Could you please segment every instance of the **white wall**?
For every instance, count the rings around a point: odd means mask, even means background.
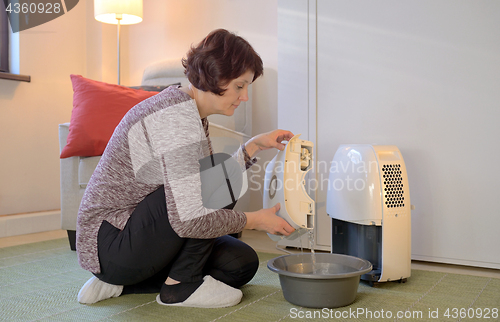
[[[496,204],[500,174],[495,163],[500,157],[498,148],[500,109],[500,39],[497,32],[500,28],[500,2],[491,0],[441,1],[358,0],[348,1],[317,0],[317,32],[313,36],[317,42],[317,52],[308,56],[317,61],[317,161],[330,162],[339,144],[363,143],[397,145],[402,152],[408,171],[411,201],[417,207],[412,213],[412,258],[416,259],[459,264],[500,268],[499,235],[500,217]],[[306,98],[309,90],[281,92],[282,71],[280,67],[280,95],[290,95],[289,100]],[[318,191],[316,201],[323,206],[326,199],[326,191]],[[296,0],[297,4],[305,4],[312,1]],[[303,113],[304,108],[290,105]],[[285,108],[280,101],[279,114]],[[302,70],[308,64],[301,62]]]
[[[56,19],[32,29],[21,31],[19,35],[20,55],[20,73],[32,76],[30,83],[5,80],[0,81],[0,215],[59,209],[59,156],[57,124],[69,120],[72,106],[72,90],[69,73],[85,73],[86,55],[85,32],[85,1],[67,13]]]
[[[66,14],[48,23],[20,32],[20,73],[32,76],[31,84],[0,79],[0,215],[59,209],[59,154],[57,124],[70,121],[72,105],[72,90],[69,74],[78,74],[97,80],[116,83],[116,26],[98,23],[93,17],[93,0],[80,0],[77,6]],[[182,57],[190,45],[198,42],[210,31],[216,28],[225,28],[236,32],[245,38],[253,45],[264,61],[265,75],[254,84],[253,91],[254,112],[253,133],[273,130],[276,125],[277,87],[277,0],[246,1],[242,0],[144,0],[144,21],[140,24],[122,27],[121,72],[123,85],[139,85],[143,69],[152,62],[171,57]],[[261,200],[257,193],[257,200],[253,207],[258,208]]]

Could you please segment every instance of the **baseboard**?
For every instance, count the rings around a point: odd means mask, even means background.
[[[482,268],[495,269],[500,269],[500,263],[489,262],[461,259],[450,258],[433,256],[421,255],[412,254],[411,256],[412,260],[426,261],[435,263],[446,264],[466,266],[478,267]]]
[[[10,215],[6,216],[0,216],[0,237],[5,237],[28,234],[61,229],[61,215],[60,210],[56,210],[52,211],[47,211],[23,214]]]

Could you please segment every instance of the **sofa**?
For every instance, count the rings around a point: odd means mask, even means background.
[[[67,231],[71,250],[75,250],[76,234],[76,223],[79,206],[87,185],[101,157],[97,156],[72,156],[60,159],[60,176],[61,228]],[[232,153],[243,143],[250,139],[252,126],[251,119],[251,88],[249,88],[249,101],[242,103],[233,116],[213,115],[209,116],[210,125],[209,130],[214,152],[221,152]],[[144,71],[141,86],[162,86],[177,83],[187,86],[188,82],[184,75],[180,59],[157,62],[147,67]],[[60,153],[66,145],[70,127],[70,123],[59,124],[59,137]],[[247,194],[238,200],[234,209],[245,210],[250,200]]]

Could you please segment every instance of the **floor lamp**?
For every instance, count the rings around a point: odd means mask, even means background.
[[[143,11],[143,0],[94,0],[94,16],[97,21],[104,23],[113,24],[117,24],[117,55],[118,61],[117,65],[118,75],[118,84],[120,84],[120,26],[139,23],[142,21]]]

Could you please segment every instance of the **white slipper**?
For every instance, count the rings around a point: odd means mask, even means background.
[[[109,298],[116,297],[120,296],[123,290],[123,286],[119,285],[114,285],[106,283],[94,276],[85,283],[81,289],[78,294],[78,301],[83,304],[92,304]]]
[[[234,288],[207,275],[204,277],[204,281],[196,291],[192,294],[183,302],[170,304],[161,302],[160,295],[157,296],[157,302],[162,305],[204,308],[219,308],[233,306],[239,303],[243,295],[241,290]]]

